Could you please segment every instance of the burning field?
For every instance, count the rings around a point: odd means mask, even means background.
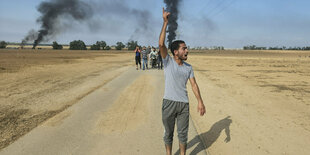
[[[207,111],[205,117],[200,117],[196,111],[196,100],[189,87],[188,89],[191,105],[191,116],[201,140],[206,151],[213,154],[306,154],[310,152],[309,146],[310,132],[310,53],[298,51],[210,51],[190,51],[188,62],[193,66],[195,74]],[[117,77],[127,70],[134,67],[134,53],[122,52],[116,53],[111,51],[101,52],[77,51],[63,50],[59,51],[51,50],[0,50],[0,89],[0,130],[0,148],[4,148],[53,116],[73,105],[83,97]],[[190,146],[195,144],[195,139],[189,139]],[[144,88],[139,84],[135,89]]]

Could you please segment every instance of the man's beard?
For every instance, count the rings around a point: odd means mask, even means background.
[[[187,56],[181,55],[177,55],[180,60],[186,61],[187,60]]]

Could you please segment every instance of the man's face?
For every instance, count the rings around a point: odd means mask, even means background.
[[[187,47],[185,43],[181,43],[179,46],[179,48],[175,53],[176,56],[180,59],[186,61],[187,59],[188,51]]]

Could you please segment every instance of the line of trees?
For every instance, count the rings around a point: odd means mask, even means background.
[[[127,46],[128,50],[133,50],[138,46],[138,42],[136,41],[130,40],[126,45],[122,42],[117,42],[115,46],[112,46],[117,50],[121,50]],[[70,42],[69,47],[70,50],[87,50],[86,44],[81,40],[75,40]],[[97,41],[96,43],[90,46],[90,50],[111,50],[112,48],[110,45],[109,47],[105,41]],[[56,50],[60,50],[63,49],[63,45],[59,44],[55,41],[52,44],[52,48]],[[8,43],[4,41],[0,41],[0,48],[6,48],[8,44]],[[20,45],[19,43],[15,43],[16,45]],[[48,45],[50,44],[46,44],[44,45]]]
[[[190,48],[188,45],[188,49],[199,50],[224,50],[226,49],[222,46],[218,46],[206,47],[197,46],[199,47],[194,47]]]
[[[250,45],[248,46],[244,46],[243,49],[246,50],[265,50],[268,48],[264,47],[258,47],[255,45]]]
[[[267,47],[269,48],[265,47],[258,47],[254,45],[250,45],[248,46],[244,46],[243,49],[246,50],[310,50],[310,47],[309,46],[301,47],[284,47],[286,46],[278,47],[279,46],[273,47]]]
[[[97,41],[96,43],[90,46],[90,49],[93,50],[111,50],[111,47],[107,45],[105,41]],[[68,49],[75,50],[86,50],[86,46],[84,42],[80,40],[76,40],[71,42],[70,43],[70,48]],[[129,50],[133,50],[138,46],[138,42],[136,41],[129,41],[127,44],[128,51]],[[127,46],[122,42],[117,42],[115,48],[117,50],[121,50]]]
[[[284,47],[286,46],[278,47],[279,46],[273,47],[261,47],[254,45],[250,45],[242,47],[245,50],[310,50],[310,46],[300,47]],[[137,41],[130,40],[125,46],[125,44],[121,42],[117,42],[115,48],[117,50],[121,50],[127,46],[128,50],[133,50],[137,47],[135,46],[139,46]],[[75,40],[71,42],[70,41],[69,49],[72,50],[87,50],[85,43],[81,40]],[[90,49],[93,50],[109,50],[113,49],[111,47],[107,45],[105,41],[97,41],[96,43],[90,46]],[[60,50],[58,49],[63,49],[63,46],[54,41],[52,45],[53,49]],[[223,46],[214,46],[209,49],[216,50],[225,50]],[[6,48],[8,44],[8,43],[4,41],[0,41],[0,48]],[[208,49],[210,48],[195,47],[197,48],[192,48],[195,49]]]

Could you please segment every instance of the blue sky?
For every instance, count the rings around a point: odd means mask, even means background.
[[[226,48],[240,48],[246,45],[268,46],[310,46],[310,12],[307,7],[310,6],[310,1],[304,0],[240,0],[183,0],[180,6],[179,25],[177,32],[177,39],[182,39],[186,41],[189,46],[223,46]],[[50,37],[48,42],[57,41],[58,43],[67,44],[73,40],[82,40],[87,44],[92,44],[99,40],[103,40],[112,45],[119,41],[126,43],[129,39],[137,40],[139,44],[157,46],[159,33],[162,25],[162,11],[161,9],[164,5],[163,0],[93,0],[82,0],[96,7],[92,19],[82,22],[68,20],[60,21],[62,28],[58,33]],[[36,8],[43,0],[0,0],[0,40],[12,42],[20,42],[31,29],[38,31],[41,25],[35,21],[40,15]],[[147,19],[144,20],[131,13],[133,10],[148,14]],[[147,28],[142,29],[143,25],[147,25]]]

